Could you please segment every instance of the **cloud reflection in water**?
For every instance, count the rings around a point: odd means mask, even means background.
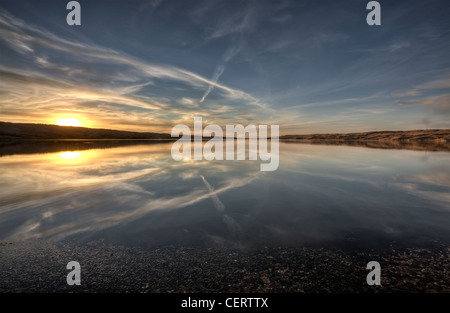
[[[242,246],[279,244],[330,243],[341,244],[355,241],[364,244],[375,244],[389,240],[406,241],[410,240],[449,239],[448,223],[450,219],[450,184],[445,175],[450,167],[448,153],[398,150],[384,150],[337,146],[323,146],[300,144],[280,144],[280,168],[274,172],[260,172],[259,162],[245,161],[210,161],[176,162],[171,159],[169,142],[134,146],[38,154],[10,155],[0,158],[2,188],[0,192],[0,240],[22,240],[36,238],[59,240],[68,238],[83,241],[102,238],[110,242],[154,246],[166,244],[228,244]]]

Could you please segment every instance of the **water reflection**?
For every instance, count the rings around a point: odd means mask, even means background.
[[[114,243],[151,246],[170,244],[220,244],[243,246],[281,244],[289,245],[310,244],[323,244],[345,245],[351,244],[374,245],[390,241],[421,242],[450,239],[448,225],[450,221],[450,170],[449,153],[405,150],[384,150],[355,147],[280,143],[280,168],[273,172],[261,172],[259,161],[174,161],[171,157],[171,143],[135,144],[110,148],[61,151],[43,154],[22,154],[6,155],[0,158],[0,240],[22,240],[34,238],[57,240],[68,238],[83,241],[101,238]]]
[[[81,154],[80,152],[76,152],[68,151],[70,152],[66,152],[60,153],[60,156],[65,159],[74,159],[80,156]]]

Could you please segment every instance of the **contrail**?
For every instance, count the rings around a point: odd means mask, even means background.
[[[203,175],[200,175],[205,185],[209,191],[211,195],[213,201],[216,208],[219,212],[223,212],[225,208],[224,204],[221,202],[217,195],[217,194],[214,189],[206,180]]]
[[[222,65],[219,65],[216,69],[214,74],[212,80],[211,80],[213,84],[209,84],[208,88],[200,101],[200,103],[204,101],[205,99],[214,88],[214,84],[216,84],[218,80],[223,73],[225,69],[226,68]]]
[[[223,73],[225,69],[225,68],[224,64],[231,60],[233,58],[239,53],[241,49],[241,45],[239,43],[238,45],[234,45],[228,48],[222,58],[222,64],[217,67],[209,85],[208,88],[200,101],[200,103],[204,101],[205,99],[214,88],[214,85],[218,83],[217,82],[220,77]]]
[[[205,185],[209,191],[214,204],[218,212],[222,213],[222,218],[225,224],[233,235],[237,238],[239,238],[240,227],[238,223],[231,217],[224,212],[225,207],[218,197],[216,192],[212,186],[207,182],[203,175],[200,175]]]

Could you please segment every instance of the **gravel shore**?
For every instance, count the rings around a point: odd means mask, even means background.
[[[61,292],[82,292],[159,293],[204,292],[259,293],[272,292],[276,293],[347,292],[450,292],[450,264],[449,259],[450,245],[442,243],[435,243],[426,248],[414,248],[390,246],[382,250],[370,250],[348,251],[331,248],[319,248],[265,247],[245,251],[227,248],[183,247],[166,247],[154,250],[107,245],[101,242],[92,242],[84,246],[67,242],[56,243],[37,241],[29,242],[0,242],[0,292],[5,293],[42,292],[46,293]],[[67,286],[66,275],[70,272],[66,268],[67,263],[73,260],[81,264],[81,286]],[[366,268],[367,263],[374,260],[381,264],[381,286],[369,286],[366,282],[366,275],[370,272]]]

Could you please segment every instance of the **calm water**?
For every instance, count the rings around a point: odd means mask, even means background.
[[[433,240],[450,240],[450,152],[372,149],[360,147],[331,146],[290,143],[280,143],[280,166],[276,172],[260,172],[260,161],[173,161],[170,153],[171,143],[154,143],[99,149],[5,155],[0,160],[0,241],[13,241],[33,239],[60,240],[68,239],[80,242],[102,239],[109,243],[153,247],[168,245],[226,245],[244,247],[263,245],[296,245],[375,246],[393,241],[409,244],[425,244]]]

